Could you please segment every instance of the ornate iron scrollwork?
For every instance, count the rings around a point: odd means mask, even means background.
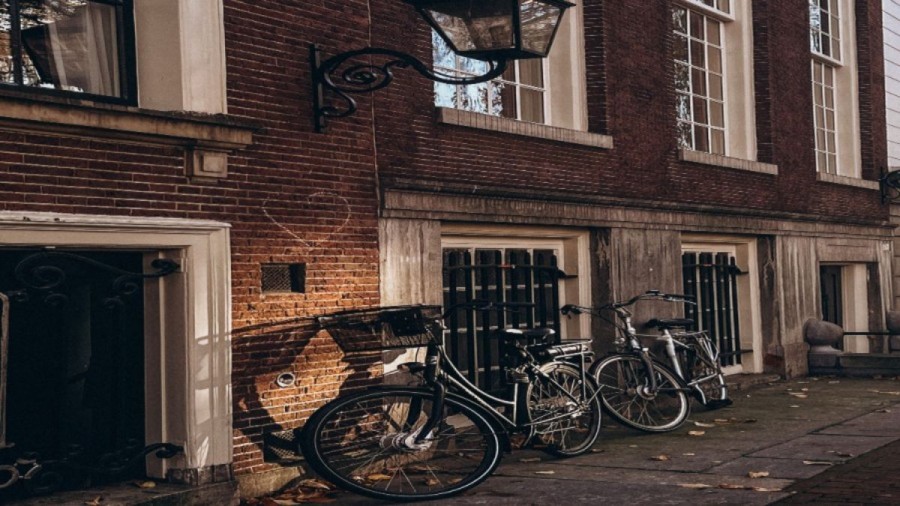
[[[75,253],[54,251],[42,251],[28,256],[21,260],[14,269],[14,276],[26,288],[7,293],[16,302],[24,302],[30,299],[28,289],[42,293],[44,303],[53,306],[59,306],[65,303],[69,297],[55,290],[66,282],[68,276],[65,269],[59,265],[60,261],[71,261],[118,275],[112,282],[112,295],[104,300],[104,306],[112,308],[123,305],[122,297],[133,295],[141,288],[137,280],[160,278],[177,271],[181,266],[176,262],[168,259],[156,259],[151,262],[151,267],[156,270],[150,273],[132,272],[121,269]]]
[[[183,452],[183,447],[169,443],[157,443],[142,447],[136,442],[119,451],[104,455],[95,460],[89,459],[79,447],[73,447],[63,459],[43,461],[39,455],[32,453],[23,453],[19,455],[6,457],[7,463],[0,464],[0,491],[8,489],[21,482],[26,495],[31,496],[47,495],[59,491],[68,484],[77,483],[83,486],[126,479],[134,477],[148,455],[152,454],[161,459],[170,459]],[[7,448],[6,453],[12,453]]]
[[[349,95],[375,92],[390,85],[394,78],[394,69],[412,69],[431,81],[454,85],[467,85],[487,82],[501,76],[507,68],[508,60],[487,62],[488,68],[487,72],[481,76],[459,77],[435,71],[427,65],[409,54],[385,48],[367,48],[342,53],[322,61],[320,48],[313,44],[310,48],[310,63],[312,75],[315,130],[320,133],[325,131],[327,118],[345,118],[357,112],[357,102]],[[381,65],[370,63],[358,63],[343,67],[351,60],[361,56],[374,56],[386,59]],[[330,91],[339,97],[345,104],[341,107],[325,104],[325,91]]]

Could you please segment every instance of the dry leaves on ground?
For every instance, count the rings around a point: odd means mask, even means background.
[[[147,489],[156,487],[156,483],[152,481],[135,481],[137,482],[132,482],[133,485],[139,488],[143,489]]]
[[[91,500],[84,502],[84,506],[100,506],[103,500],[102,496],[97,496]]]
[[[672,458],[668,455],[664,454],[660,454],[660,455],[650,457],[650,459],[648,460],[655,461],[668,461]]]
[[[534,475],[535,474],[544,475],[551,475],[555,474],[555,471],[551,470],[544,470],[542,471],[535,471]]]
[[[693,424],[698,427],[709,428],[714,427],[717,425],[713,424],[696,421],[694,421]]]
[[[771,474],[767,471],[750,471],[747,476],[753,479],[768,477]]]
[[[805,465],[829,466],[833,465],[834,463],[835,462],[827,461],[826,461],[804,460],[803,463]]]
[[[900,396],[900,391],[886,391],[874,390],[870,390],[870,392],[881,394],[888,395]]]
[[[689,430],[688,435],[693,436],[702,436],[706,434],[706,432],[704,431],[690,431]]]
[[[682,488],[695,489],[704,489],[713,488],[713,486],[711,485],[706,484],[702,483],[681,483],[677,485]]]
[[[540,462],[542,458],[536,457],[531,457],[529,458],[521,458],[520,457],[519,462],[526,463]]]
[[[328,503],[335,502],[335,499],[329,496],[336,490],[334,486],[327,482],[315,479],[304,479],[293,487],[286,489],[274,496],[247,500],[244,504],[247,506],[292,506],[297,504],[316,503]]]

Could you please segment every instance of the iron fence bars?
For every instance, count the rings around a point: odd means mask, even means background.
[[[507,249],[445,249],[443,257],[443,286],[445,307],[475,300],[534,304],[505,311],[480,311],[465,309],[458,310],[448,318],[448,330],[444,337],[451,358],[468,379],[480,387],[489,390],[505,388],[505,376],[499,372],[502,366],[499,341],[488,336],[502,328],[531,328],[538,326],[553,328],[559,337],[560,328],[559,313],[559,272],[555,253],[551,250]]]
[[[3,315],[4,331],[1,363],[8,365],[0,376],[0,396],[0,426],[5,427],[5,435],[0,435],[0,490],[4,493],[39,495],[65,488],[82,488],[93,482],[142,476],[145,457],[155,451],[158,458],[170,458],[182,450],[166,442],[144,446],[144,367],[143,292],[144,280],[164,277],[180,269],[176,261],[155,259],[149,272],[142,272],[144,253],[133,251],[98,251],[0,250],[0,287]],[[12,486],[21,481],[21,488]]]
[[[720,351],[720,361],[722,366],[732,366],[741,364],[743,350],[740,345],[740,317],[738,299],[739,294],[737,275],[743,274],[737,266],[735,256],[725,252],[685,252],[682,256],[682,269],[684,292],[696,300],[697,305],[685,304],[685,317],[694,320],[694,324],[690,330],[701,330],[707,332]]]

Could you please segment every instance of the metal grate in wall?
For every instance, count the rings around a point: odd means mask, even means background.
[[[276,264],[262,264],[261,268],[262,288],[262,293],[305,293],[306,264],[301,263],[289,264]]]

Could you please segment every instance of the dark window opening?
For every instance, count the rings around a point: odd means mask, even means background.
[[[123,103],[132,105],[136,104],[134,28],[132,0],[0,0],[0,84],[36,92]]]
[[[262,282],[262,293],[305,293],[306,264],[300,263],[294,264],[264,264],[261,266]]]
[[[820,273],[821,296],[822,310],[822,319],[843,327],[843,319],[842,308],[843,304],[842,295],[842,267],[838,266],[820,266]]]

